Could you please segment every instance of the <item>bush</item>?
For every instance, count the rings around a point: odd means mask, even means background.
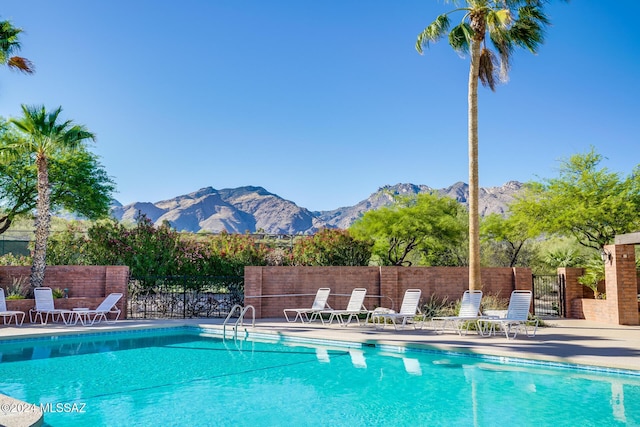
[[[358,240],[352,237],[347,230],[329,229],[323,229],[313,235],[299,239],[294,243],[293,252],[293,261],[294,265],[314,266],[367,266],[371,257],[371,252],[373,245],[373,241],[368,241]]]
[[[25,299],[30,294],[31,289],[28,277],[20,276],[22,277],[12,277],[12,284],[8,285],[6,291],[6,299],[9,300]]]

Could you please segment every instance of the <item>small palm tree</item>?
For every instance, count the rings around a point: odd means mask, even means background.
[[[606,296],[601,294],[598,289],[598,284],[605,279],[605,267],[604,263],[600,257],[597,256],[587,260],[585,267],[585,273],[578,278],[578,282],[592,290],[594,294],[595,299],[600,299]]]
[[[50,229],[50,192],[48,166],[48,162],[50,158],[64,152],[74,150],[80,147],[88,140],[95,140],[95,135],[87,130],[84,126],[74,124],[70,121],[59,121],[59,116],[62,110],[61,106],[48,114],[44,106],[28,106],[22,105],[23,118],[9,120],[18,130],[24,134],[25,138],[6,148],[3,154],[11,156],[29,156],[34,157],[37,171],[37,197],[35,227],[35,243],[31,273],[31,287],[43,286],[46,263],[46,255],[47,241]]]
[[[11,69],[30,74],[34,72],[34,65],[26,58],[13,55],[21,49],[21,47],[18,36],[22,31],[22,29],[14,27],[9,21],[0,21],[0,62]]]
[[[469,163],[469,289],[481,289],[480,272],[479,203],[478,161],[478,80],[493,91],[498,81],[506,81],[510,58],[516,46],[526,48],[534,53],[543,40],[543,30],[549,23],[543,12],[543,0],[467,0],[462,2],[465,6],[441,15],[418,35],[416,43],[416,50],[422,54],[424,48],[429,46],[429,42],[435,42],[447,35],[450,44],[454,50],[470,55],[470,68],[468,84],[468,141]],[[461,23],[451,29],[449,15],[455,12],[463,12]],[[487,39],[493,45],[495,52],[487,46]]]

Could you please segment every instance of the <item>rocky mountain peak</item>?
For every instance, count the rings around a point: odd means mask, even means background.
[[[367,211],[374,210],[392,203],[394,196],[401,195],[411,196],[416,194],[437,192],[441,196],[451,197],[463,204],[467,204],[469,186],[461,181],[447,188],[436,190],[428,186],[403,183],[381,187],[367,198],[353,206],[326,211],[312,212],[257,186],[248,186],[218,190],[212,187],[205,187],[191,193],[155,203],[137,202],[124,206],[116,202],[112,206],[112,216],[121,221],[133,221],[140,211],[157,224],[167,221],[178,231],[201,232],[199,231],[241,233],[262,231],[274,234],[310,234],[321,228],[347,228]],[[522,188],[522,184],[516,181],[510,181],[499,187],[480,188],[480,215],[494,213],[504,214],[507,205]]]

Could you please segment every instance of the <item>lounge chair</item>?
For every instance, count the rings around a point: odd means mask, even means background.
[[[335,318],[341,326],[346,326],[350,323],[352,319],[355,319],[359,326],[359,315],[364,314],[371,315],[364,305],[364,300],[366,296],[367,290],[366,288],[354,288],[346,309],[342,310],[322,310],[319,314],[320,318],[324,324],[323,314],[328,314],[329,316],[328,323],[331,324]]]
[[[21,326],[23,323],[25,317],[25,313],[21,311],[11,311],[7,310],[4,289],[0,288],[0,315],[3,319],[3,323],[6,325],[11,323],[12,319],[14,319],[16,326]],[[21,316],[19,321],[19,316]]]
[[[400,310],[398,313],[378,311],[374,311],[372,315],[372,320],[376,329],[383,330],[388,320],[390,319],[397,331],[399,325],[402,330],[406,326],[408,322],[413,320],[417,317],[417,321],[412,322],[415,329],[422,329],[425,319],[425,315],[419,310],[419,303],[421,295],[421,290],[417,289],[408,289],[405,292]],[[399,320],[403,321],[398,325]]]
[[[459,335],[465,335],[469,331],[470,325],[482,317],[480,311],[481,302],[483,293],[479,290],[468,290],[464,292],[461,302],[461,305],[457,316],[439,317],[435,317],[431,319],[432,328],[437,332],[444,332],[448,327],[458,332]],[[441,322],[439,326],[436,325],[437,322]]]
[[[283,311],[287,322],[296,322],[299,318],[302,323],[307,322],[311,322],[317,318],[322,310],[331,309],[327,302],[330,292],[330,288],[319,288],[317,292],[314,300],[310,308],[298,308],[284,309]],[[292,321],[289,317],[288,313],[295,313],[295,317]]]
[[[479,330],[483,336],[489,336],[496,333],[496,327],[501,328],[505,333],[507,339],[514,338],[517,336],[519,330],[524,330],[525,334],[530,337],[534,337],[538,326],[538,318],[530,321],[528,318],[532,297],[532,292],[528,290],[514,290],[511,295],[507,312],[506,317],[502,318],[482,318],[477,321]],[[527,326],[531,322],[534,330],[530,333]],[[513,330],[513,336],[510,335]]]
[[[103,320],[107,323],[112,324],[116,322],[119,318],[121,311],[116,305],[123,295],[122,293],[110,293],[95,310],[82,310],[76,311],[77,316],[75,321],[80,320],[83,325],[92,325],[100,322]],[[114,314],[115,318],[111,322],[107,316],[109,314]]]
[[[72,310],[60,309],[55,308],[53,296],[51,288],[47,287],[38,287],[34,289],[35,307],[29,311],[30,320],[33,324],[39,317],[42,324],[47,324],[50,315],[52,321],[56,321],[56,319],[61,319],[66,326],[74,319],[74,313]]]

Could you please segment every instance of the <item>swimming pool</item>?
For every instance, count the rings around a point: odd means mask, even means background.
[[[201,425],[273,426],[288,425],[374,426],[379,425],[428,426],[567,426],[640,425],[640,377],[534,365],[500,363],[499,359],[442,353],[340,345],[320,345],[291,341],[276,343],[253,340],[225,340],[200,328],[173,328],[158,331],[93,334],[89,336],[58,337],[0,343],[0,393],[45,406],[45,423],[52,426]]]

